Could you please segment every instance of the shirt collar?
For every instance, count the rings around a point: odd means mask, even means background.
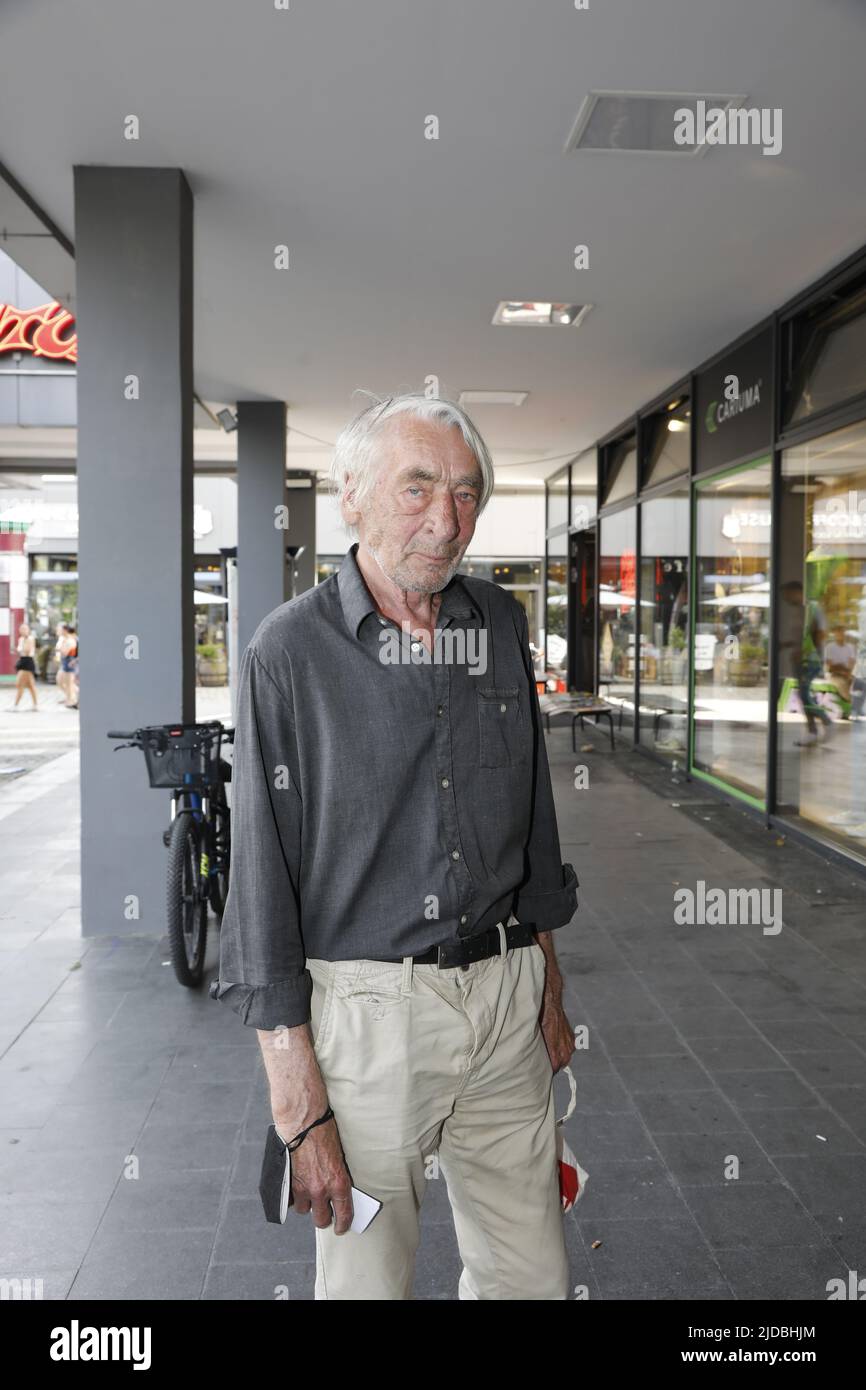
[[[357,637],[361,624],[368,615],[377,612],[375,603],[358,566],[356,556],[358,545],[357,541],[346,554],[338,572],[338,587],[344,615],[353,635]],[[471,597],[459,574],[455,574],[443,590],[440,613],[450,617],[475,618],[481,623],[483,614]]]

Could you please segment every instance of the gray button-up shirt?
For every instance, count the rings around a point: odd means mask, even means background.
[[[247,1024],[265,1029],[302,1024],[310,1018],[311,979],[305,959],[401,958],[473,934],[515,915],[545,932],[569,922],[577,907],[575,870],[561,860],[546,751],[541,729],[525,611],[506,590],[486,581],[456,574],[442,592],[433,654],[378,614],[351,547],[337,575],[273,611],[262,621],[243,654],[239,672],[232,786],[232,839],[230,885],[221,928],[220,972],[210,994],[229,1003]]]

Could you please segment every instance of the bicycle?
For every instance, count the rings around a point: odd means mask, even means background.
[[[171,958],[178,981],[187,988],[201,984],[208,928],[208,902],[220,921],[228,894],[231,843],[230,810],[224,788],[231,779],[231,764],[221,756],[222,742],[233,743],[235,732],[216,720],[203,723],[145,726],[131,732],[111,731],[106,737],[126,740],[113,751],[136,746],[144,752],[151,788],[172,790],[170,826],[163,832],[163,842],[169,850],[167,878],[167,924]]]

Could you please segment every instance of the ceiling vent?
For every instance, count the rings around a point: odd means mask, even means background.
[[[699,116],[699,101],[707,112],[713,109],[727,111],[738,108],[746,98],[742,95],[711,95],[598,91],[587,93],[565,146],[565,153],[580,150],[611,152],[644,153],[686,156],[704,153],[708,145],[700,136],[703,126]],[[693,114],[692,127],[698,139],[693,143],[679,143],[675,137],[677,131],[683,132],[684,121],[680,113],[687,109]]]

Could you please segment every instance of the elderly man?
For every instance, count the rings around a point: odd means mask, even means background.
[[[293,1156],[294,1210],[313,1215],[317,1241],[316,1299],[407,1299],[411,1297],[421,1204],[428,1182],[445,1178],[463,1266],[458,1293],[462,1299],[565,1299],[569,1284],[556,1170],[552,1078],[574,1051],[551,932],[570,921],[576,908],[575,870],[562,864],[524,610],[504,589],[456,573],[494,483],[489,453],[469,418],[450,402],[405,394],[367,408],[339,437],[333,472],[345,523],[359,535],[336,576],[268,614],[245,649],[239,674],[234,767],[231,883],[222,924],[220,978],[210,989],[259,1032],[277,1133],[287,1142],[308,1130]],[[352,1184],[383,1203],[364,1232],[350,1231]]]

